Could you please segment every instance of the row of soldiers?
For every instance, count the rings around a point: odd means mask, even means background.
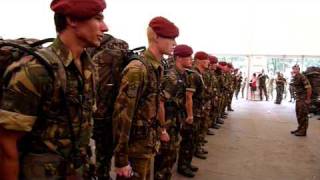
[[[231,104],[232,98],[238,78],[236,78],[232,65],[223,61],[219,62],[217,58],[202,51],[196,52],[192,62],[192,56],[193,52],[191,47],[186,45],[177,45],[174,50],[172,61],[173,65],[166,72],[162,81],[162,88],[161,101],[164,107],[165,113],[163,123],[170,137],[170,141],[166,142],[162,141],[159,151],[155,159],[155,179],[170,179],[173,166],[178,156],[178,173],[188,177],[194,177],[198,168],[191,163],[193,156],[202,159],[206,159],[206,154],[209,152],[203,148],[206,142],[205,135],[215,135],[209,128],[219,129],[219,125],[225,122],[221,119],[226,117],[225,110],[233,111]],[[179,135],[181,135],[181,141],[179,141]]]
[[[217,62],[217,58],[201,51],[195,53],[193,63],[192,59],[193,49],[186,45],[177,45],[175,39],[179,34],[179,28],[165,17],[155,17],[150,21],[147,29],[148,47],[142,55],[131,59],[122,72],[121,81],[113,83],[119,84],[114,101],[109,107],[97,100],[98,92],[106,91],[115,84],[104,84],[104,89],[99,89],[98,78],[95,68],[86,50],[90,47],[99,48],[108,28],[104,21],[103,11],[106,7],[104,0],[53,0],[51,4],[57,33],[57,37],[50,46],[36,52],[37,56],[24,56],[18,63],[14,63],[15,70],[11,72],[1,97],[0,112],[0,179],[6,180],[23,179],[89,179],[93,176],[103,179],[109,179],[111,157],[114,156],[116,179],[150,179],[150,163],[156,154],[154,179],[170,179],[179,146],[179,152],[178,169],[181,174],[192,177],[198,168],[191,164],[193,156],[204,159],[207,152],[203,147],[206,142],[205,136],[213,133],[208,129],[224,122],[220,119],[226,117],[225,109],[232,111],[231,105],[234,88],[233,66],[224,62]],[[163,55],[173,55],[175,66],[164,74],[161,62]],[[91,164],[90,159],[93,155],[88,146],[93,133],[96,144],[96,164]],[[97,117],[97,112],[106,112],[102,117]],[[106,129],[96,128],[101,123]],[[182,137],[179,145],[179,133]]]

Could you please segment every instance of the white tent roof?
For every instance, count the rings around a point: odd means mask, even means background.
[[[185,43],[190,45],[196,50],[203,50],[215,54],[269,54],[292,55],[320,55],[320,13],[319,9],[320,5],[320,1],[314,0],[202,0],[139,0],[135,1],[129,0],[106,0],[108,5],[105,14],[105,21],[109,27],[110,33],[129,42],[132,47],[146,45],[146,27],[151,18],[161,15],[173,21],[180,29],[180,35],[177,39],[177,43]],[[40,38],[55,36],[53,20],[53,14],[50,10],[49,5],[52,0],[30,0],[26,1],[16,0],[2,0],[0,3],[0,21],[1,23],[0,34],[3,38],[16,38],[22,36]]]

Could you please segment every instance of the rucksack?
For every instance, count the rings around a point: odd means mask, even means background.
[[[28,62],[28,60],[22,60],[22,57],[30,55],[37,59],[48,71],[51,76],[54,77],[54,73],[49,62],[36,52],[44,47],[42,45],[46,43],[51,42],[55,39],[51,38],[40,40],[28,38],[20,38],[15,40],[5,40],[1,39],[0,42],[0,98],[1,99],[3,91],[3,87],[7,82],[10,78],[10,74],[11,74],[18,70],[22,66]]]
[[[116,38],[109,34],[105,34],[102,41],[100,46],[97,48],[90,48],[86,50],[92,58],[93,62],[96,66],[98,76],[96,85],[97,95],[97,110],[94,115],[95,119],[100,119],[98,118],[107,119],[111,119],[113,111],[114,103],[116,99],[121,81],[123,69],[128,65],[131,60],[136,59],[140,59],[141,54],[145,49],[145,47],[140,47],[130,50],[127,42],[123,40]]]

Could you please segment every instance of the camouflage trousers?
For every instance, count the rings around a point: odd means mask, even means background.
[[[180,131],[181,139],[179,152],[178,163],[178,169],[184,169],[190,166],[193,156],[195,149],[195,141],[194,143],[195,137],[194,137],[195,135],[194,126],[195,125],[191,124],[184,123]]]
[[[217,119],[219,115],[219,98],[214,100],[213,101],[211,108],[211,122],[209,122],[209,127],[210,127],[214,124],[216,124]]]
[[[206,104],[208,105],[205,105],[203,113],[203,118],[200,119],[199,130],[199,139],[201,143],[205,138],[209,127],[210,122],[212,122],[211,115],[211,101]]]
[[[113,154],[113,142],[112,125],[112,121],[99,120],[95,120],[93,138],[95,140],[96,152],[96,175],[99,179],[100,180],[105,180],[103,179],[109,180],[110,176],[111,164],[111,162]]]
[[[200,150],[202,146],[203,138],[202,134],[201,133],[201,129],[203,124],[201,123],[204,123],[204,117],[194,117],[193,125],[194,127],[194,139],[193,139],[195,146],[195,152],[197,152],[197,150]]]
[[[170,180],[172,175],[172,169],[177,159],[177,155],[179,147],[179,135],[178,128],[174,127],[172,127],[167,129],[168,134],[169,132],[170,137],[170,141],[168,142],[161,142],[161,144],[159,152],[156,156],[155,158],[154,169],[154,179],[157,180]]]
[[[227,105],[228,109],[232,109],[231,106],[233,97],[234,91],[232,91],[228,93],[227,100]]]
[[[145,157],[141,158],[133,157],[129,157],[129,161],[131,166],[134,173],[132,174],[134,175],[129,178],[127,178],[119,176],[116,177],[116,180],[150,180],[151,166],[151,162],[153,158],[154,157]]]
[[[296,115],[298,123],[298,128],[296,129],[300,132],[305,133],[307,131],[308,125],[308,104],[305,103],[305,97],[297,97],[296,102]]]
[[[83,166],[75,170],[76,169],[70,169],[68,165],[69,163],[62,157],[56,154],[52,153],[48,153],[38,154],[30,153],[26,155],[25,156],[21,162],[22,166],[21,170],[22,172],[22,179],[27,180],[41,179],[42,180],[59,180],[63,179],[74,178],[78,180],[83,180],[87,179],[89,180],[91,178],[85,173],[88,170],[86,166]]]
[[[276,86],[276,93],[277,93],[276,97],[276,101],[275,102],[279,104],[281,104],[282,98],[283,100],[284,86]]]
[[[263,93],[265,95],[267,102],[268,100],[268,95],[266,86],[259,86],[260,99],[262,102],[263,98]]]

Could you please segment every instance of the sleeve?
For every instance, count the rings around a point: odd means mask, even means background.
[[[168,74],[163,77],[162,81],[161,85],[162,84],[161,100],[166,101],[173,97],[174,96],[173,91],[174,91],[173,87],[175,87],[177,83],[176,80],[176,75],[172,73],[169,72]]]
[[[4,128],[12,130],[21,131],[31,131],[32,127],[35,122],[37,118],[40,102],[41,97],[43,92],[48,88],[48,84],[50,79],[46,70],[44,67],[34,61],[30,61],[27,65],[22,66],[17,72],[13,73],[9,81],[8,85],[3,91],[0,107],[0,123]]]
[[[145,82],[146,74],[146,70],[142,63],[137,61],[137,62],[133,61],[125,68],[123,72],[123,76],[120,87],[118,95],[116,99],[114,109],[113,120],[115,143],[115,149],[114,153],[115,161],[115,167],[123,167],[129,164],[128,158],[129,140],[131,126],[133,117],[136,110],[137,103],[139,100],[139,95],[143,86],[143,82]]]
[[[193,74],[189,74],[187,77],[187,81],[186,85],[187,83],[186,91],[195,92],[196,90],[196,84],[195,77],[195,73],[191,73]]]

